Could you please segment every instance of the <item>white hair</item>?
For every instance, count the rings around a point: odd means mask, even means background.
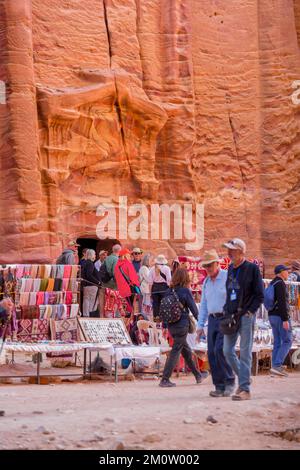
[[[119,253],[119,252],[121,249],[122,248],[121,245],[117,244],[115,244],[112,248],[112,252],[115,254]]]
[[[88,249],[86,252],[86,259],[89,260],[93,260],[96,256],[96,252],[92,249]]]

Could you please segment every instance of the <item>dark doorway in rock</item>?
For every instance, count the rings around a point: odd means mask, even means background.
[[[86,248],[92,249],[96,251],[96,256],[98,257],[99,252],[102,250],[106,250],[110,254],[112,250],[112,246],[116,244],[120,244],[120,243],[117,239],[113,239],[107,238],[103,240],[99,240],[98,238],[87,238],[81,237],[83,238],[77,238],[76,242],[80,245],[79,250],[78,248],[79,259],[81,259],[82,255],[82,251],[85,247]]]

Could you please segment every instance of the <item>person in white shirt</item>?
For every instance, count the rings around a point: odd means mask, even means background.
[[[149,316],[151,313],[151,308],[152,304],[151,299],[151,292],[149,280],[150,268],[153,263],[153,258],[151,254],[146,254],[143,258],[141,267],[139,271],[139,275],[140,287],[142,294],[142,313],[146,315],[150,320]]]
[[[171,280],[171,271],[168,265],[168,261],[164,255],[158,255],[155,261],[155,265],[150,269],[149,276],[149,284],[151,289],[153,308],[153,317],[154,321],[159,321],[159,310],[161,301],[169,287]]]
[[[97,270],[98,271],[100,271],[100,268],[103,263],[105,260],[108,254],[109,253],[105,250],[101,250],[99,254],[99,256],[98,260],[94,263]]]

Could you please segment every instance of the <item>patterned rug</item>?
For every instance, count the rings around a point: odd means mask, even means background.
[[[201,262],[201,258],[181,256],[178,257],[180,264],[188,270],[191,282],[191,287],[192,291],[197,292],[201,292],[201,287],[207,275],[206,270],[202,267]]]
[[[25,342],[29,342],[46,340],[50,339],[49,322],[48,320],[34,319],[22,319],[18,321],[18,330],[17,337],[19,341]]]
[[[53,340],[55,340],[71,342],[75,341],[75,342],[79,341],[78,323],[76,318],[68,318],[70,319],[56,320],[50,320],[51,338]]]

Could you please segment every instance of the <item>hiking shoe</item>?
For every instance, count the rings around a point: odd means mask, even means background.
[[[288,374],[282,366],[280,367],[273,367],[270,369],[270,373],[274,375],[283,376],[287,377],[288,375]]]
[[[167,388],[174,387],[177,385],[169,380],[161,380],[161,382],[159,384],[160,387]]]
[[[224,389],[223,395],[224,397],[228,397],[232,395],[234,392],[234,385],[227,385],[229,386],[225,386],[225,391]],[[239,388],[236,393],[241,391]]]
[[[209,396],[214,397],[222,397],[224,396],[224,392],[225,391],[221,390],[215,389],[217,390],[211,391],[209,392]]]
[[[197,384],[201,384],[209,375],[209,372],[208,371],[205,371],[201,372],[201,376],[200,374],[196,379]]]
[[[232,396],[232,400],[235,401],[251,400],[251,396],[250,392],[249,392],[242,390],[240,392],[233,395]]]

